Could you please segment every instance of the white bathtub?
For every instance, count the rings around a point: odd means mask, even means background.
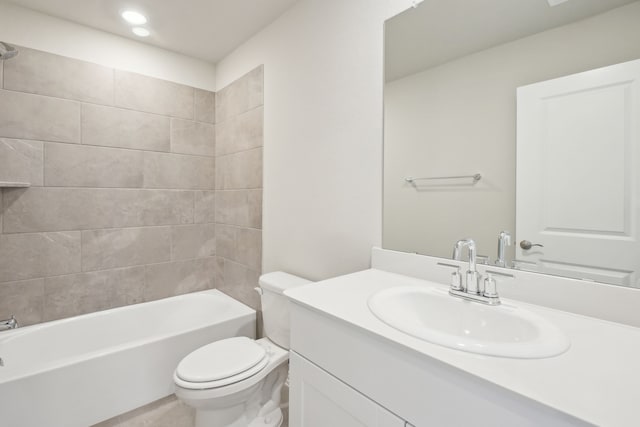
[[[216,290],[212,290],[104,311],[0,333],[0,357],[5,365],[0,368],[0,427],[86,427],[157,400],[174,393],[172,374],[180,359],[200,346],[224,338],[241,335],[255,337],[255,311]]]

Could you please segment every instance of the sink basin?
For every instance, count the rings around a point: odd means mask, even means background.
[[[371,312],[382,321],[392,327],[411,336],[436,344],[472,353],[513,358],[543,358],[556,356],[566,351],[571,344],[565,334],[549,321],[534,313],[512,305],[489,306],[450,296],[446,290],[417,286],[389,288],[378,292],[370,297],[368,303]]]

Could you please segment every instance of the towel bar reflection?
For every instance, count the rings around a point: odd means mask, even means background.
[[[422,180],[439,180],[462,179],[471,179],[473,180],[472,184],[475,184],[482,179],[482,175],[479,173],[473,175],[453,176],[426,177],[417,178],[415,177],[406,177],[405,180],[408,183],[415,184],[415,181]]]

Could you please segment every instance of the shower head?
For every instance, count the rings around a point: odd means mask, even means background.
[[[19,51],[14,47],[4,42],[0,41],[0,60],[5,60],[10,59],[16,56],[16,54],[17,56]]]

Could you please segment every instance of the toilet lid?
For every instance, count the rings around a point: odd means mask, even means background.
[[[267,357],[265,349],[254,341],[245,337],[236,337],[218,341],[200,348],[186,356],[179,364],[176,370],[177,376],[185,381],[197,383],[217,381],[237,376],[252,369],[263,362]]]

